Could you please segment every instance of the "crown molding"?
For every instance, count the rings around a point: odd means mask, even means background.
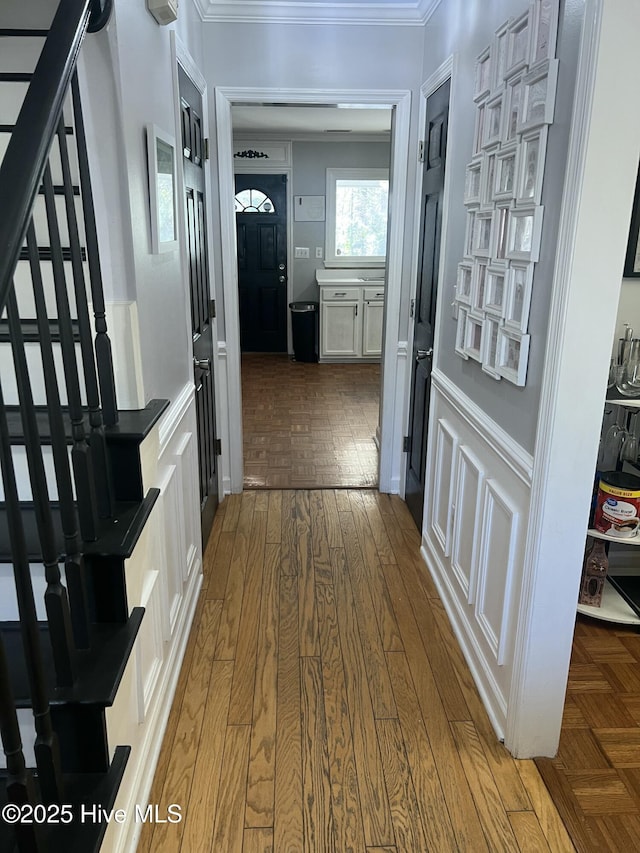
[[[375,25],[424,26],[443,0],[408,0],[401,2],[366,0],[359,2],[332,3],[325,0],[192,0],[203,22],[262,23],[324,25]]]

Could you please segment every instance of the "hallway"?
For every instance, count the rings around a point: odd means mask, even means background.
[[[250,491],[228,497],[219,508],[205,557],[203,586],[149,801],[164,810],[171,802],[181,806],[184,820],[177,824],[144,825],[139,852],[289,853],[445,851],[569,851],[574,850],[533,761],[514,761],[496,739],[437,594],[418,554],[419,536],[402,500],[370,490],[280,491]]]

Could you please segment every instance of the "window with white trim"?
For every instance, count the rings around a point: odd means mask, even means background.
[[[356,168],[328,168],[327,173],[327,196],[325,260],[329,266],[384,265],[386,253],[389,181],[388,169]]]

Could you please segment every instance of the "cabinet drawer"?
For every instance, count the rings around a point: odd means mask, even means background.
[[[375,301],[384,300],[385,292],[384,287],[380,286],[381,287],[367,287],[363,288],[363,301]]]
[[[360,288],[356,287],[321,287],[321,301],[335,301],[358,300],[360,296]]]

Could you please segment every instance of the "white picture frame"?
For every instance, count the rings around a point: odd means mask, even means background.
[[[497,369],[498,343],[500,325],[500,321],[487,315],[483,321],[481,352],[482,370],[498,381],[502,378]]]
[[[504,95],[501,91],[499,94],[488,100],[485,105],[483,150],[492,147],[501,142],[503,133],[504,103]]]
[[[459,356],[468,361],[469,357],[465,349],[466,331],[468,312],[463,306],[459,306],[457,320],[456,334],[455,351]]]
[[[477,57],[475,75],[474,101],[478,103],[489,95],[493,82],[493,76],[491,62],[491,47],[489,46]]]
[[[506,295],[504,319],[505,328],[514,332],[523,333],[527,331],[531,301],[534,270],[534,263],[522,261],[512,261],[507,271],[506,286]]]
[[[494,264],[500,263],[506,265],[508,247],[509,229],[512,206],[510,202],[501,202],[496,205],[493,220],[492,249],[492,258]]]
[[[456,300],[463,303],[470,305],[471,301],[473,281],[473,263],[468,261],[464,261],[458,264],[456,287]]]
[[[513,19],[509,19],[500,27],[496,31],[493,44],[492,52],[493,90],[496,91],[503,88],[506,71],[509,27]]]
[[[473,242],[475,226],[475,221],[477,210],[475,209],[468,209],[467,214],[464,248],[463,255],[466,259],[473,258]]]
[[[558,0],[534,0],[532,7],[532,28],[530,65],[534,66],[541,62],[555,57],[559,14],[559,7]]]
[[[544,125],[522,135],[521,140],[516,189],[516,205],[523,206],[540,205],[541,201],[548,132],[547,126]]]
[[[146,126],[146,134],[149,186],[151,249],[154,254],[172,251],[178,248],[177,187],[176,158],[175,139],[152,123]]]
[[[479,210],[475,216],[473,233],[472,254],[474,258],[490,258],[493,252],[492,240],[493,232],[493,210],[483,211]]]
[[[532,128],[545,124],[553,124],[559,61],[554,59],[543,63],[525,75],[523,82],[524,89],[521,116],[521,122],[518,128],[518,133],[523,133]]]
[[[476,319],[482,319],[484,315],[484,307],[486,280],[486,274],[488,265],[488,261],[482,260],[476,260],[473,265],[473,269],[471,287],[471,295],[469,312],[469,316]]]
[[[514,18],[508,28],[507,43],[507,61],[506,76],[508,77],[517,72],[527,67],[530,61],[531,43],[531,20],[530,9],[528,9],[516,18]]]
[[[469,314],[466,319],[465,334],[465,343],[464,350],[468,357],[478,362],[482,362],[482,341],[483,319],[482,317],[477,318]]]
[[[484,139],[485,106],[484,103],[479,105],[476,111],[476,115],[474,135],[473,152],[473,156],[480,155],[482,152],[482,147]]]
[[[543,213],[543,206],[526,208],[513,208],[510,212],[507,234],[507,248],[506,257],[510,260],[522,260],[536,262],[539,258]]]
[[[465,189],[464,204],[469,207],[475,206],[476,207],[480,205],[481,197],[481,190],[482,186],[481,181],[482,173],[481,175],[482,159],[480,158],[468,164],[466,169],[465,184]]]
[[[515,198],[518,184],[519,168],[519,158],[521,147],[514,142],[506,146],[501,147],[496,154],[496,161],[493,197],[494,201],[510,201]]]
[[[518,386],[524,386],[526,381],[530,336],[517,333],[502,326],[498,329],[497,352],[496,369],[500,376]]]
[[[483,297],[483,308],[485,313],[493,316],[500,320],[504,318],[507,294],[507,268],[503,266],[498,266],[491,264],[486,267],[485,283]]]
[[[516,143],[518,139],[519,128],[522,122],[521,120],[524,92],[524,72],[521,71],[508,78],[505,84],[505,97],[503,131],[503,144]]]
[[[494,191],[496,164],[496,158],[499,148],[497,145],[490,150],[485,151],[482,162],[481,173],[481,184],[480,211],[486,213],[492,211],[494,207]]]

